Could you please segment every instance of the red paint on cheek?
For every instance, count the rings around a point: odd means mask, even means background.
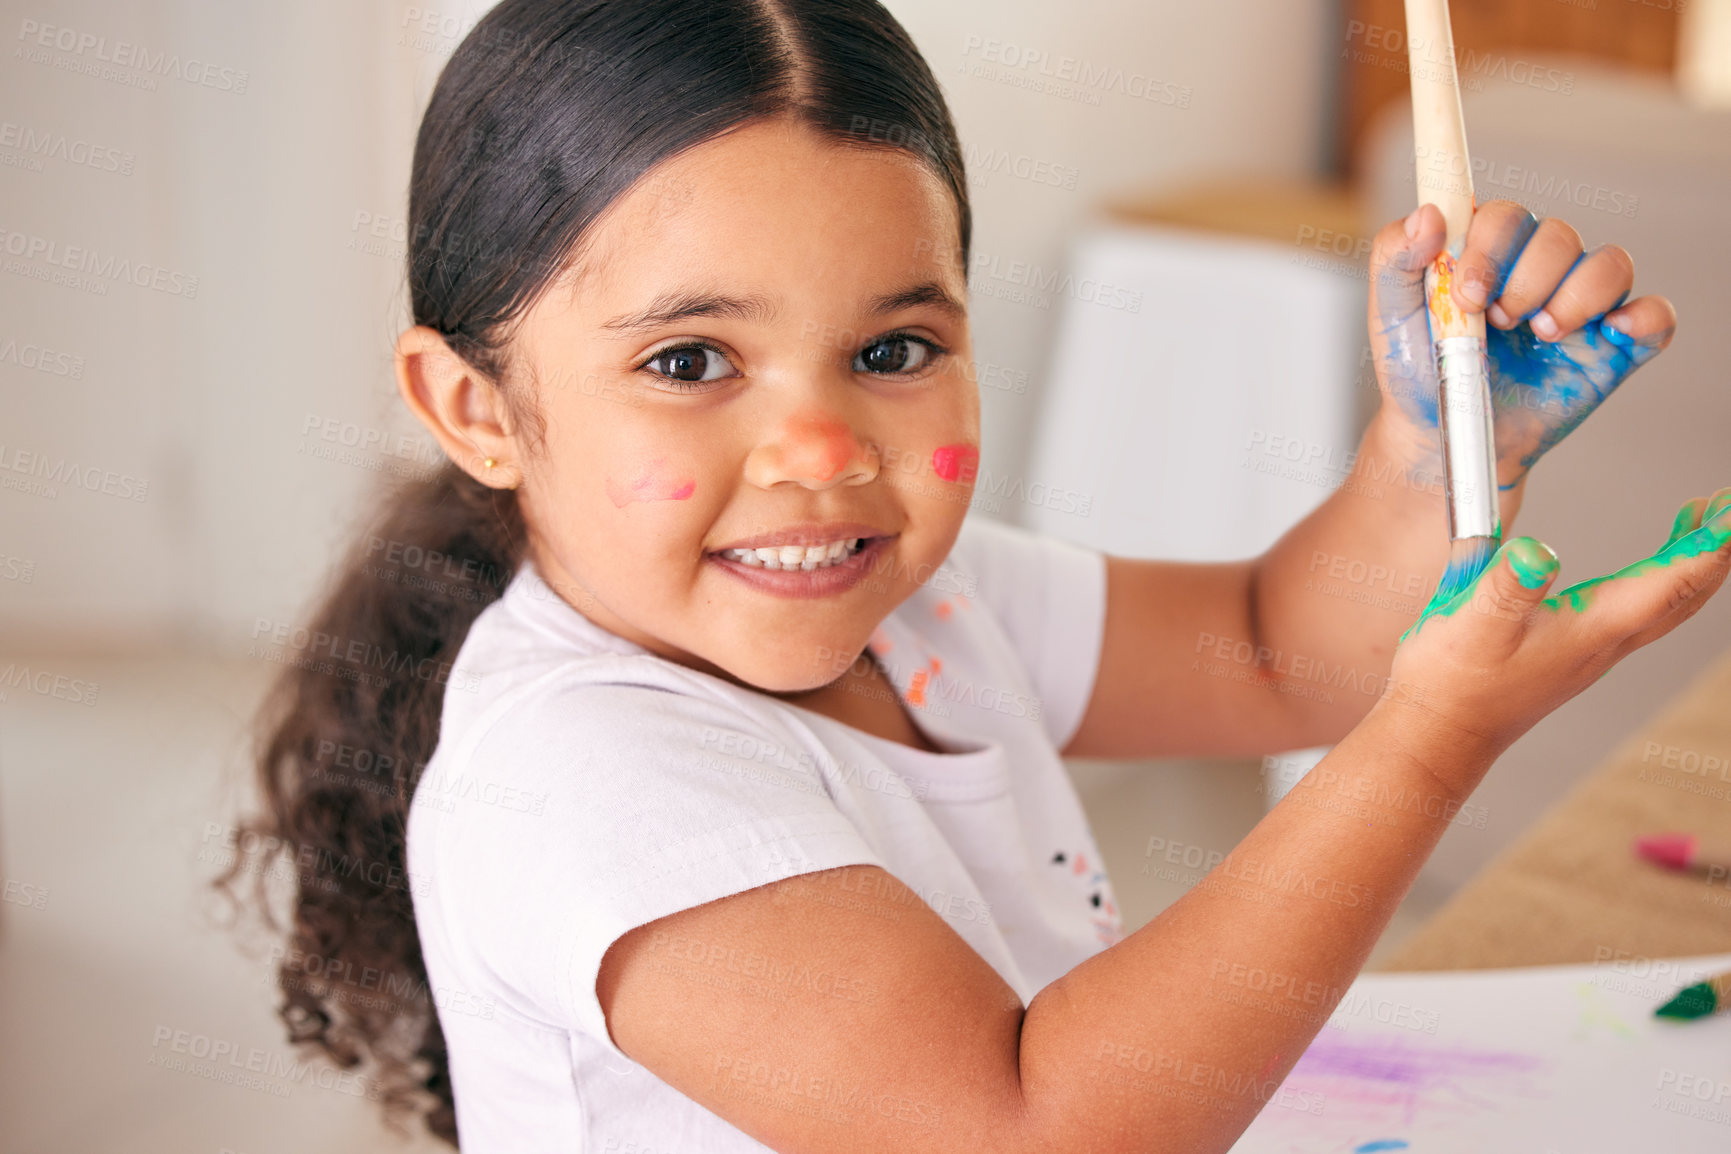
[[[933,453],[932,466],[937,475],[944,480],[968,482],[974,480],[978,463],[978,449],[971,444],[962,443],[938,447]]]
[[[658,458],[639,470],[633,479],[623,483],[611,476],[606,479],[606,493],[616,507],[621,508],[634,501],[686,500],[695,492],[694,479],[674,479],[664,476],[665,458]]]

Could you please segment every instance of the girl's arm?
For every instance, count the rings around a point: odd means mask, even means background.
[[[1269,1099],[1341,997],[1433,846],[1497,755],[1537,720],[1596,680],[1614,662],[1696,612],[1731,569],[1731,513],[1598,586],[1584,609],[1544,596],[1556,572],[1555,558],[1525,537],[1503,547],[1459,607],[1429,620],[1401,646],[1395,677],[1409,692],[1385,697],[1207,878],[1152,922],[1041,990],[1024,1010],[1014,992],[943,920],[897,880],[877,867],[846,868],[795,877],[662,918],[623,935],[605,955],[595,989],[616,1045],[665,1081],[782,1154],[1034,1152],[1226,1151]]]
[[[617,1046],[671,1085],[781,1154],[1098,1152],[1226,1150],[1270,1098],[1346,989],[1444,828],[1449,802],[1423,758],[1435,759],[1454,780],[1474,780],[1490,764],[1489,752],[1445,752],[1391,715],[1369,718],[1302,781],[1210,876],[1154,921],[1045,988],[1027,1006],[942,918],[892,876],[875,867],[850,867],[788,879],[658,920],[619,938],[604,959],[596,990]],[[1366,784],[1374,796],[1416,795],[1439,800],[1435,807],[1362,806],[1375,821],[1332,812],[1329,781]]]
[[[1064,756],[1249,755],[1330,743],[1361,719],[1385,692],[1396,638],[1416,618],[1450,555],[1442,497],[1386,481],[1396,457],[1380,415],[1362,437],[1348,481],[1258,559],[1225,563],[1189,563],[1107,557],[1106,626],[1094,691]],[[1519,502],[1519,489],[1505,496],[1505,528]]]

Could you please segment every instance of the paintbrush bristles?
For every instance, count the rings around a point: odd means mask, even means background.
[[[1452,540],[1449,562],[1432,602],[1446,603],[1471,585],[1486,567],[1501,542],[1495,537],[1469,537]]]

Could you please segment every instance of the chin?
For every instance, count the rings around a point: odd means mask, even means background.
[[[814,641],[809,645],[757,660],[730,663],[725,667],[735,677],[763,691],[778,694],[798,694],[820,689],[841,677],[864,652],[864,642],[848,647],[843,643],[831,641]]]

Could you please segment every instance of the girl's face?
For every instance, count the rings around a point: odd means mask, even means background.
[[[545,442],[531,445],[519,428],[511,439],[533,559],[550,586],[595,623],[671,660],[771,692],[801,692],[832,682],[854,662],[879,622],[930,576],[951,550],[973,494],[980,421],[954,203],[945,185],[903,151],[840,147],[790,119],[757,121],[659,165],[597,220],[572,270],[525,315],[512,345],[545,422]],[[739,548],[776,549],[781,569],[737,560]],[[837,563],[830,556],[864,538],[863,550]]]

